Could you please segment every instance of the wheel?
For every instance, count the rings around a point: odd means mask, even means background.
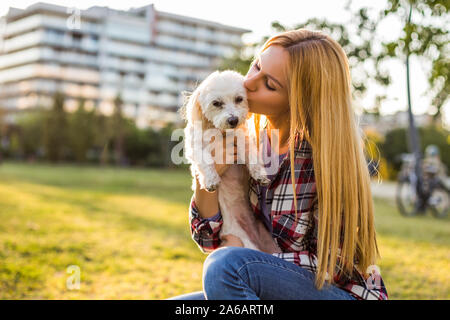
[[[444,218],[448,215],[450,207],[450,199],[449,190],[444,186],[440,184],[433,191],[428,201],[430,208],[431,212],[435,218]]]
[[[410,183],[409,179],[406,177],[402,178],[398,181],[396,198],[397,204],[399,210],[402,215],[407,217],[414,216],[418,213],[416,206],[417,198],[417,194],[414,185]]]

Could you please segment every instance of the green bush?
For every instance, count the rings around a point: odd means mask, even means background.
[[[33,159],[56,162],[74,162],[82,164],[87,163],[132,165],[141,166],[164,167],[174,167],[170,155],[172,148],[177,142],[170,141],[171,133],[175,128],[170,124],[161,130],[157,131],[151,128],[143,129],[138,128],[133,120],[123,119],[120,129],[123,133],[123,152],[122,159],[117,159],[117,119],[99,114],[94,110],[88,112],[81,101],[78,111],[68,113],[58,108],[61,102],[59,99],[52,110],[41,109],[23,113],[17,116],[14,125],[10,127],[6,136],[7,143],[1,149],[4,158],[28,160]]]
[[[397,173],[400,169],[401,165],[401,154],[409,152],[408,147],[409,143],[408,138],[408,128],[397,128],[388,132],[385,137],[384,142],[379,145],[379,148],[382,155]],[[431,144],[437,145],[441,154],[441,160],[447,167],[447,169],[450,168],[450,155],[449,140],[450,132],[449,132],[442,128],[433,126],[419,128],[419,134],[421,145],[421,152],[423,154],[426,147]]]

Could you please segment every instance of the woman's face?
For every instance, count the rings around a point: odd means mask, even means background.
[[[280,46],[276,45],[272,45],[263,52],[255,61],[251,66],[245,78],[244,85],[246,89],[249,107],[249,111],[253,113],[262,114],[276,117],[286,115],[286,112],[289,112],[289,105],[287,91],[286,65],[289,58],[288,52]]]

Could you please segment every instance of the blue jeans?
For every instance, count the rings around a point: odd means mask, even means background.
[[[306,269],[284,260],[266,253],[242,247],[224,247],[215,250],[205,259],[203,271],[203,291],[194,292],[170,298],[170,300],[284,300],[357,300],[347,292],[333,285],[326,285],[319,291],[314,286],[314,274]]]

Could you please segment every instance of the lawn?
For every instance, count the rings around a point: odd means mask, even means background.
[[[163,299],[179,294],[201,290],[202,263],[206,257],[190,238],[188,218],[191,179],[188,170],[126,169],[4,163],[0,168],[0,299]],[[392,204],[384,200],[375,199],[378,240],[382,259],[378,262],[391,299],[450,299],[450,219],[437,220],[429,216],[405,219],[399,215]],[[78,266],[80,271],[80,288],[70,290],[67,285],[72,276],[68,267],[73,265]]]

